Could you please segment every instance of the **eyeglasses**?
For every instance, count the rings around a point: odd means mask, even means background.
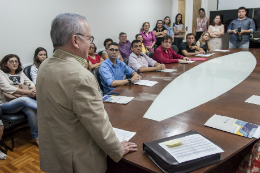
[[[93,43],[94,39],[94,37],[93,36],[86,36],[87,37],[88,37],[91,43]],[[79,35],[85,37],[85,36],[86,35],[84,35],[80,33],[76,33],[75,35]]]
[[[90,50],[94,49],[94,47],[89,47],[89,51]]]
[[[109,48],[109,51],[114,52],[114,51],[117,52],[119,51],[119,49],[115,49],[111,48],[110,50]]]
[[[8,63],[13,64],[18,64],[20,62],[16,61],[10,60],[12,61],[8,61]]]
[[[163,42],[166,44],[171,44],[173,42]]]

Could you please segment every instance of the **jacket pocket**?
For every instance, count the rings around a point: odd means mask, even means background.
[[[100,149],[100,148],[97,144],[95,145],[90,148],[90,152],[91,156],[95,156],[99,153]]]

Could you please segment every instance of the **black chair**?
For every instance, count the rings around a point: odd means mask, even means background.
[[[154,58],[153,57],[154,52],[149,52],[148,55],[150,58]]]
[[[11,136],[11,143],[12,143],[11,147],[7,146],[4,141],[2,137],[1,141],[7,153],[8,150],[13,151],[14,147],[14,133],[21,129],[22,128],[16,129],[14,132],[13,129],[12,123],[18,123],[27,122],[27,116],[25,115],[21,112],[16,113],[14,114],[10,114],[6,115],[2,113],[2,110],[0,106],[0,120],[1,118],[3,122],[8,122],[9,126],[9,133]]]
[[[31,67],[32,65],[25,67],[23,71],[26,76],[32,81],[32,79],[30,75],[31,69]]]
[[[171,45],[171,48],[177,53],[178,53],[178,49],[179,50],[177,46],[175,45]]]
[[[102,52],[104,51],[99,51],[98,54],[101,58],[102,56]]]
[[[127,66],[128,65],[129,59],[125,59],[124,62]]]
[[[103,88],[103,86],[102,86],[100,77],[99,68],[95,68],[92,73],[93,73],[96,78],[96,79],[98,82],[101,90],[104,91]]]

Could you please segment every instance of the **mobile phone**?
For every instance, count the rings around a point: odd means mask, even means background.
[[[118,95],[116,96],[120,95],[120,93],[112,92],[108,92],[107,95]]]

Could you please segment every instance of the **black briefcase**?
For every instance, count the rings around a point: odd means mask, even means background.
[[[221,159],[221,154],[219,153],[208,156],[193,160],[181,163],[180,163],[170,154],[163,148],[158,144],[162,142],[180,138],[186,136],[193,134],[200,134],[192,129],[191,131],[178,135],[150,142],[144,143],[143,145],[143,149],[144,151],[147,155],[164,173],[183,173],[188,172],[204,167],[211,165],[220,161]],[[212,141],[208,139],[208,140],[212,142]]]

